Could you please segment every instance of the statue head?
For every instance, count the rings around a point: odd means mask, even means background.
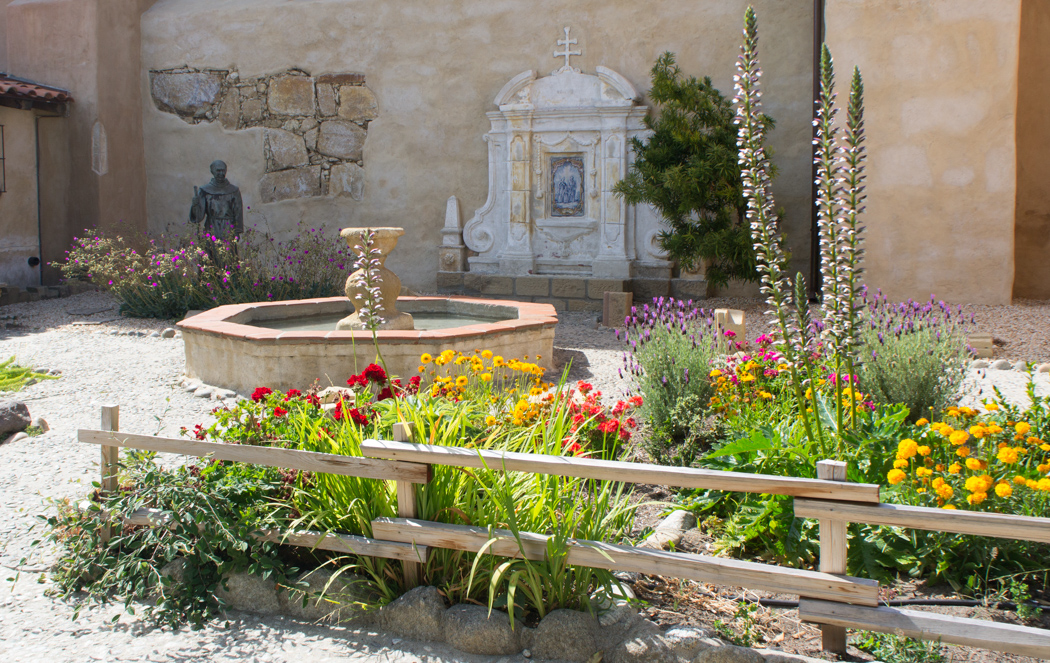
[[[226,163],[220,160],[215,160],[210,165],[210,171],[215,182],[221,184],[226,182],[226,177],[227,167]]]

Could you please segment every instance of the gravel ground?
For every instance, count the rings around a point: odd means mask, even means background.
[[[15,356],[19,364],[61,371],[61,378],[32,385],[17,397],[28,404],[33,417],[45,417],[52,429],[43,435],[0,446],[0,578],[8,580],[38,534],[29,530],[45,499],[84,496],[97,476],[98,449],[75,442],[76,429],[99,426],[99,405],[119,403],[121,430],[158,435],[176,435],[181,427],[208,422],[214,402],[197,399],[179,387],[184,359],[182,339],[154,337],[171,322],[119,318],[115,301],[105,293],[86,293],[69,298],[9,306],[0,309],[0,358]],[[44,573],[50,560],[46,553],[23,568],[18,582],[0,592],[0,643],[4,643],[4,661],[183,661],[204,657],[213,661],[333,661],[511,661],[523,658],[468,656],[442,646],[409,642],[373,631],[302,624],[286,618],[230,612],[228,627],[219,621],[201,630],[164,631],[143,629],[133,616],[111,624],[112,610],[86,611],[73,623],[71,607],[45,596]],[[619,397],[629,386],[618,378],[623,353],[611,330],[597,327],[593,313],[563,313],[556,334],[555,362],[573,362],[569,378],[589,380],[609,397]],[[1001,339],[1003,357],[1045,361],[1050,358],[1050,304],[1025,303],[1012,307],[974,307],[979,327]],[[975,386],[986,388],[993,381],[1015,396],[1023,394],[1024,377],[1015,371],[989,371],[971,376]],[[748,336],[752,338],[764,330],[758,302],[721,299],[704,302],[709,307],[743,308],[748,314]]]

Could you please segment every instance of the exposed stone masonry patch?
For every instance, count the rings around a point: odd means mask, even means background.
[[[363,150],[369,123],[379,115],[376,96],[365,85],[365,75],[360,73],[326,73],[315,77],[297,68],[271,75],[242,79],[237,71],[183,68],[150,71],[151,96],[157,109],[175,115],[190,124],[218,121],[226,130],[265,128],[264,146],[265,174],[259,182],[262,203],[320,196],[347,196],[359,202],[363,194]]]

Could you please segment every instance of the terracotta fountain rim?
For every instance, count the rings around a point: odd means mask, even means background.
[[[206,334],[255,343],[274,344],[293,342],[298,343],[322,343],[344,344],[372,342],[371,332],[359,330],[331,331],[284,331],[229,321],[235,316],[251,311],[316,304],[347,302],[345,296],[311,299],[226,305],[208,310],[180,322],[176,326],[184,332]],[[463,297],[421,296],[404,296],[397,298],[399,302],[453,301],[516,308],[518,314],[516,318],[438,330],[381,330],[376,332],[378,340],[386,344],[441,341],[494,335],[555,327],[558,321],[554,307],[549,304]]]

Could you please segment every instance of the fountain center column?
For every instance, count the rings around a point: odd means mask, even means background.
[[[372,248],[378,250],[379,268],[374,270],[379,278],[378,287],[381,295],[379,299],[380,309],[374,312],[384,321],[377,328],[383,330],[414,330],[412,315],[397,310],[397,301],[401,288],[401,282],[395,273],[385,267],[385,261],[390,252],[395,248],[398,240],[405,232],[403,228],[395,227],[378,227],[376,228],[345,228],[340,233],[352,251],[359,257],[367,250],[366,246],[369,233],[375,233]],[[361,330],[367,328],[359,316],[370,297],[365,281],[365,269],[359,269],[350,275],[346,282],[345,293],[355,308],[354,312],[337,323],[337,330]]]

